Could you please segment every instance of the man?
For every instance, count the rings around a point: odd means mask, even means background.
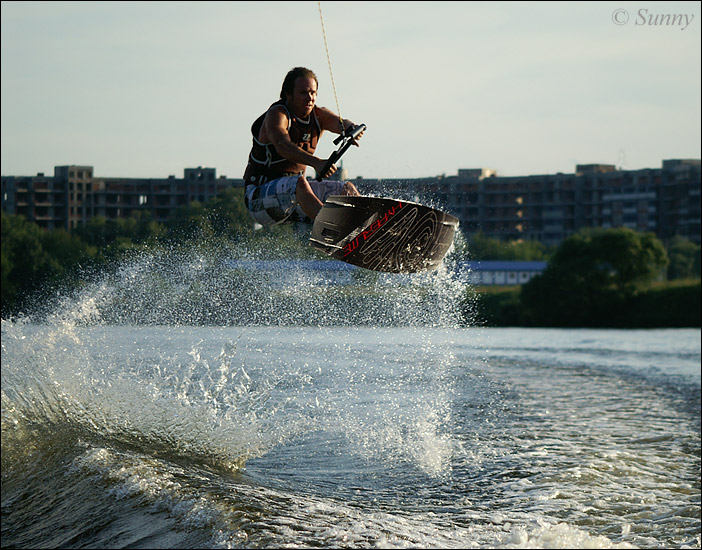
[[[349,119],[341,121],[339,116],[327,109],[316,106],[318,79],[312,71],[303,67],[297,67],[288,72],[283,83],[279,100],[252,124],[253,144],[244,176],[246,205],[253,218],[262,225],[267,226],[290,221],[305,221],[314,220],[329,195],[360,195],[354,185],[349,182],[326,180],[320,182],[307,180],[305,173],[306,167],[311,166],[322,178],[331,176],[338,168],[333,164],[322,174],[326,160],[313,156],[319,139],[324,130],[339,134],[343,130],[355,125]]]

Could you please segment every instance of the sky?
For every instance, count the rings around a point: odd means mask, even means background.
[[[250,124],[278,98],[284,74],[295,65],[313,69],[320,80],[317,103],[368,127],[359,147],[348,150],[342,162],[352,178],[409,178],[456,174],[460,168],[489,168],[504,176],[573,173],[576,164],[605,163],[626,169],[657,168],[665,158],[701,158],[700,2],[320,2],[330,57],[326,55],[318,2],[1,2],[1,175],[53,174],[54,165],[93,165],[95,177],[182,177],[184,167],[211,167],[229,178],[242,178],[251,144]],[[329,135],[323,137],[317,153],[326,158],[335,148]]]

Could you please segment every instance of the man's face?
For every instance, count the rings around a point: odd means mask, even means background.
[[[292,96],[288,95],[288,105],[291,109],[293,114],[301,118],[306,118],[312,111],[316,102],[317,90],[317,83],[315,79],[310,77],[298,77],[295,82],[294,90]]]

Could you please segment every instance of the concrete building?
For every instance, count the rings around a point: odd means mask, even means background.
[[[523,285],[536,276],[541,274],[546,268],[548,262],[538,261],[467,261],[458,263],[456,271],[456,277],[463,282],[474,285],[491,286],[510,286]]]
[[[216,178],[216,168],[185,168],[183,179],[172,176],[165,178],[136,178],[96,177],[92,166],[69,165],[55,167],[53,176],[46,176],[42,173],[32,176],[2,176],[2,208],[5,212],[22,215],[44,228],[51,229],[61,227],[69,230],[96,216],[102,216],[108,219],[128,218],[137,212],[149,212],[155,221],[164,222],[180,207],[195,201],[203,203],[220,194],[228,187],[243,187],[243,179]]]
[[[467,235],[481,230],[486,236],[506,240],[533,240],[549,245],[556,244],[585,227],[626,227],[639,231],[652,232],[664,240],[678,234],[700,244],[700,200],[701,180],[699,159],[663,160],[661,169],[617,170],[614,165],[600,164],[577,165],[574,173],[512,177],[500,177],[493,171],[484,169],[460,170],[457,175],[409,180],[374,180],[358,179],[354,182],[361,192],[415,200],[441,208],[458,217],[462,231]]]
[[[627,227],[640,231],[651,231],[664,241],[677,234],[700,244],[700,200],[701,180],[699,159],[664,160],[661,167],[637,170],[619,170],[608,164],[577,164],[574,173],[500,178],[493,169],[460,169],[457,175],[410,179],[372,179],[356,178],[354,182],[362,194],[372,194],[417,201],[445,210],[459,218],[461,231],[468,236],[479,231],[490,237],[506,240],[533,240],[552,246],[585,227]],[[182,179],[174,176],[157,179],[95,177],[92,166],[56,166],[53,176],[2,176],[2,208],[5,212],[21,214],[45,228],[63,227],[71,229],[97,215],[112,219],[130,217],[136,212],[149,212],[155,221],[164,222],[180,207],[195,201],[205,202],[230,187],[243,187],[243,179],[217,178],[215,168],[186,168]]]

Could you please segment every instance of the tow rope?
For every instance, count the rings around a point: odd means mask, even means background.
[[[333,91],[340,123],[342,134],[344,133],[343,118],[342,117],[335,85],[330,57],[326,35],[325,31],[323,15],[322,14],[321,1],[318,0],[318,5],[320,17],[322,31],[324,43],[330,74]]]

